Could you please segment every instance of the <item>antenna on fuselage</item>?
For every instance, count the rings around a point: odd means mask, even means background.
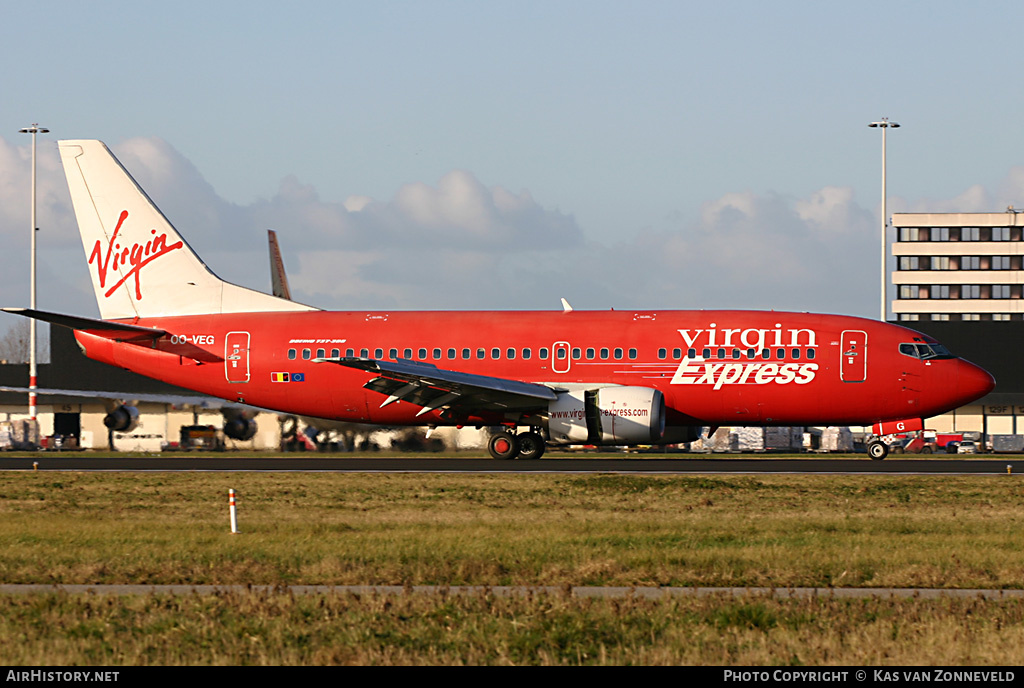
[[[562,305],[563,313],[568,313],[573,311],[572,307],[564,297],[560,299]]]

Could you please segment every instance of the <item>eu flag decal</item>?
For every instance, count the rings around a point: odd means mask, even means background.
[[[304,382],[305,377],[305,373],[291,373],[291,382]]]

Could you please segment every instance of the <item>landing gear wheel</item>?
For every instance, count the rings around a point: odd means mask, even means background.
[[[526,460],[533,460],[540,459],[544,454],[546,447],[545,441],[539,433],[533,432],[528,432],[517,436],[519,444],[519,459]]]
[[[888,454],[889,450],[888,446],[883,442],[879,441],[869,442],[867,449],[870,458],[874,460],[884,460]]]
[[[509,433],[502,432],[492,437],[488,443],[488,451],[494,459],[507,460],[516,458],[519,453],[519,442],[516,436]]]

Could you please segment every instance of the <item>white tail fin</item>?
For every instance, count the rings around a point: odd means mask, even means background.
[[[225,313],[315,310],[310,307],[225,282],[211,272],[102,142],[91,140],[59,141],[59,147],[101,315],[105,319]]]

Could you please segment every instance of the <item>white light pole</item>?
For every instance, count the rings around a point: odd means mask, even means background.
[[[868,126],[874,128],[881,128],[882,132],[882,192],[881,215],[881,243],[882,255],[881,278],[881,321],[886,321],[888,303],[887,264],[887,230],[888,224],[887,220],[886,163],[886,134],[888,128],[897,128],[901,125],[886,118],[882,118],[881,121],[872,122]]]
[[[36,307],[36,233],[38,228],[36,218],[36,135],[40,133],[49,133],[49,130],[34,123],[29,127],[20,129],[18,133],[27,133],[32,135],[31,190],[31,207],[30,222],[31,226],[30,291],[30,308],[34,311]],[[36,333],[36,322],[35,318],[29,318],[30,329],[29,396],[29,414],[32,421],[36,420],[37,413],[36,396],[35,391],[37,386]]]

